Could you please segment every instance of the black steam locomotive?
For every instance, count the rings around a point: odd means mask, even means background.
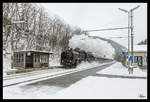
[[[75,68],[76,66],[77,65],[83,61],[89,61],[89,62],[94,60],[95,59],[93,55],[91,53],[87,53],[84,51],[78,50],[74,50],[70,49],[70,50],[63,51],[61,54],[61,64],[65,66],[70,68],[73,67]]]

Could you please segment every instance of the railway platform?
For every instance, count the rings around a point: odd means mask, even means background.
[[[25,68],[27,69],[23,68],[13,68],[17,70],[12,70],[7,72],[7,75],[15,74],[22,73],[30,72],[42,70],[52,69],[57,68],[63,68],[63,66],[52,66],[50,67],[35,68]]]

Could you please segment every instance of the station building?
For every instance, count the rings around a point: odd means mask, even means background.
[[[53,53],[48,52],[44,51],[39,51],[33,50],[31,51],[15,51],[13,55],[13,67],[16,68],[25,68],[23,69],[28,68],[35,68],[48,67],[49,65],[49,59],[50,57]]]
[[[134,63],[136,63],[137,66],[139,66],[139,67],[144,67],[147,68],[147,63],[148,61],[147,61],[147,45],[135,45],[133,46],[133,56],[134,56],[134,59],[133,59]],[[126,66],[127,66],[128,59],[126,59]],[[131,55],[131,51],[130,52],[129,55]],[[131,50],[131,49],[130,49]]]

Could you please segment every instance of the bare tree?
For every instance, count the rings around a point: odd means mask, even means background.
[[[48,14],[44,9],[33,4],[27,3],[3,3],[3,49],[6,50],[7,50],[8,45],[10,45],[10,37],[12,33],[14,36],[15,41],[14,42],[15,50],[18,49],[20,50],[25,49],[30,50],[28,49],[45,50],[50,51],[52,50],[60,52],[61,50],[65,50],[68,48],[69,40],[74,34],[80,35],[82,32],[82,30],[78,27],[71,27],[63,21],[60,17],[56,16],[53,18],[48,15]],[[22,26],[17,26],[19,25],[13,26],[13,21],[25,21],[26,23]]]

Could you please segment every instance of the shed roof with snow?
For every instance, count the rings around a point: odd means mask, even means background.
[[[17,50],[13,52],[39,52],[46,53],[53,54],[53,52],[45,51],[33,50]]]

